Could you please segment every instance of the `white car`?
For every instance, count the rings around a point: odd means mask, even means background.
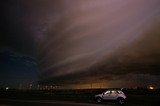
[[[126,99],[126,95],[120,90],[109,90],[105,91],[105,92],[101,94],[95,95],[95,100],[99,103],[101,103],[103,101],[116,101],[120,104],[124,104],[124,103]]]

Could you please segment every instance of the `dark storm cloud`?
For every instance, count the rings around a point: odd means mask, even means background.
[[[36,53],[36,47],[35,37],[33,36],[33,32],[29,29],[29,25],[26,24],[26,19],[25,15],[30,13],[29,12],[25,7],[25,3],[21,0],[1,0],[0,3],[0,13],[1,11],[0,17],[1,21],[0,28],[0,87],[4,87],[7,86],[17,88],[19,87],[19,84],[26,83],[35,82],[37,79],[37,67],[35,59]]]
[[[83,84],[92,83],[104,83],[122,84],[129,76],[138,76],[138,79],[142,78],[158,82],[155,75],[159,76],[159,54],[160,56],[158,41],[159,43],[159,27],[160,7],[159,9],[160,1],[158,0],[86,0],[60,0],[56,1],[50,0],[35,0],[31,1],[27,0],[7,0],[2,2],[2,18],[0,44],[1,48],[10,48],[17,52],[34,55],[38,53],[39,72],[40,82],[45,83],[64,83],[68,84],[85,83]],[[132,77],[131,82],[136,79]],[[155,23],[154,20],[158,20]]]
[[[5,1],[1,1],[1,21],[0,38],[0,45],[1,49],[6,48],[13,49],[11,50],[26,54],[33,55],[34,55],[35,44],[34,41],[34,37],[25,24],[25,22],[24,17],[27,12],[23,3],[19,0],[16,1],[12,0],[3,0]]]
[[[40,77],[43,81],[41,82],[58,83],[83,83],[124,80],[128,75],[136,75],[143,74],[139,77],[143,77],[147,74],[151,75],[148,79],[152,79],[152,75],[160,75],[159,74],[159,60],[158,62],[159,54],[159,48],[158,44],[159,40],[159,33],[158,29],[159,27],[159,23],[153,21],[156,19],[158,20],[160,10],[159,6],[160,2],[157,0],[152,1],[146,0],[139,1],[137,0],[123,1],[119,0],[119,1],[112,0],[104,1],[106,0],[100,2],[95,0],[91,1],[82,1],[84,0],[76,2],[65,2],[64,7],[66,8],[58,7],[61,8],[61,13],[57,14],[58,19],[56,18],[47,29],[40,44],[40,66],[43,68],[40,72],[41,76]]]
[[[160,48],[159,44],[160,40],[160,30],[159,32],[160,25],[160,21],[158,20],[154,20],[154,21],[148,28],[144,33],[143,31],[141,38],[138,39],[133,43],[125,47],[121,48],[109,58],[106,59],[98,65],[94,67],[93,68],[93,72],[98,72],[95,74],[97,78],[101,76],[101,80],[105,80],[106,79],[110,81],[120,81],[122,82],[118,84],[120,85],[124,85],[122,84],[134,87],[132,86],[142,86],[154,85],[160,86],[159,82],[160,76]],[[123,83],[125,82],[126,84]]]

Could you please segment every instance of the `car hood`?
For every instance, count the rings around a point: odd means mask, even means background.
[[[102,94],[98,94],[94,96],[96,97],[100,96],[101,98]]]

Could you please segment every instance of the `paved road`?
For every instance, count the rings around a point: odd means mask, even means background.
[[[0,106],[119,106],[115,104],[106,104],[104,105],[100,104],[94,104],[80,103],[69,102],[63,101],[54,101],[40,100],[0,100]]]
[[[0,106],[121,106],[115,103],[105,103],[101,104],[87,103],[78,103],[66,101],[61,101],[45,100],[14,100],[9,99],[5,100],[0,100]],[[138,104],[126,103],[125,106],[156,106],[154,105],[150,105]]]

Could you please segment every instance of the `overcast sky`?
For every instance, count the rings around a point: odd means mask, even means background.
[[[11,61],[7,58],[4,58],[8,52],[13,54],[20,58],[26,55],[25,62],[29,60],[31,65],[29,69],[24,66],[23,68],[27,70],[31,75],[27,79],[33,79],[38,80],[43,83],[57,83],[69,85],[73,87],[77,87],[81,85],[81,87],[87,87],[87,84],[96,84],[93,86],[114,87],[121,87],[146,86],[151,85],[160,86],[160,48],[159,44],[160,40],[160,0],[57,0],[6,0],[1,2],[1,11],[2,18],[0,42],[0,49],[2,51],[1,61]],[[7,69],[3,67],[1,72],[7,76],[10,72],[4,73]],[[19,71],[16,71],[15,76],[20,72],[24,73],[18,68]],[[7,67],[11,65],[6,62],[5,65]],[[15,59],[18,65],[19,64],[18,59]],[[4,77],[1,82],[6,79]],[[12,56],[8,57],[12,59]],[[37,72],[31,72],[35,70]],[[19,65],[15,66],[19,67]]]

